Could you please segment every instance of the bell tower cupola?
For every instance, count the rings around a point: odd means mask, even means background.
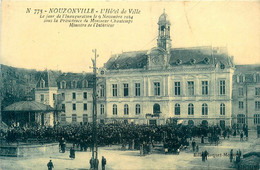
[[[168,16],[165,12],[165,9],[163,13],[159,18],[158,25],[158,32],[157,47],[162,48],[168,52],[166,53],[169,53],[171,48],[171,41],[172,41],[170,37],[170,26],[171,26]]]

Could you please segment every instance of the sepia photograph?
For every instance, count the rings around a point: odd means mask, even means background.
[[[0,170],[152,170],[227,170],[260,170],[260,1],[241,1],[229,0],[203,1],[199,0],[189,1],[83,1],[1,0],[0,37]]]

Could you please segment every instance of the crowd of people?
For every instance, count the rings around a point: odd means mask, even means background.
[[[113,124],[99,124],[97,128],[97,142],[99,146],[108,146],[118,144],[122,145],[122,149],[131,149],[140,149],[141,146],[144,150],[144,153],[149,153],[151,146],[157,143],[163,143],[165,149],[166,147],[168,152],[177,152],[179,148],[184,148],[188,146],[191,139],[195,137],[201,137],[201,143],[204,143],[204,137],[208,137],[208,142],[218,144],[220,136],[229,137],[232,133],[231,129],[228,128],[222,129],[218,126],[207,126],[201,125],[197,126],[181,125],[174,124],[152,126],[146,125],[127,124],[119,123],[115,123]],[[6,140],[9,143],[21,141],[25,142],[31,139],[42,141],[56,141],[60,142],[61,140],[71,143],[75,146],[79,147],[81,151],[85,151],[92,146],[93,141],[92,124],[88,124],[84,125],[69,125],[63,126],[59,125],[52,127],[32,127],[28,128],[22,127],[14,127],[10,128],[2,135]]]

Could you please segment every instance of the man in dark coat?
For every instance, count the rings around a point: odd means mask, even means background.
[[[53,170],[51,169],[55,167],[54,166],[52,162],[52,160],[50,160],[47,165],[48,169],[49,170]]]
[[[102,157],[102,170],[105,170],[106,160],[106,159],[103,155]]]
[[[230,162],[232,162],[233,158],[233,149],[231,149],[230,154]]]
[[[193,138],[192,144],[193,152],[195,152],[195,149],[196,143]]]

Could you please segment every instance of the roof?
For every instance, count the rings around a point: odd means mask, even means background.
[[[249,65],[236,65],[235,68],[236,68],[235,73],[249,73],[260,72],[260,64],[253,64]]]
[[[131,52],[125,52],[121,54],[112,56],[108,61],[109,62],[105,63],[105,68],[106,68],[110,70],[117,69],[137,69],[144,68],[147,64],[147,58],[148,60],[147,52],[149,51],[135,51]]]
[[[94,74],[92,73],[75,73],[67,72],[69,73],[64,73],[59,76],[56,80],[58,85],[58,87],[61,81],[65,81],[67,85],[65,86],[69,87],[71,86],[71,82],[76,81],[77,83],[77,87],[80,88],[82,87],[82,81],[85,80],[88,82],[88,87],[93,87],[94,78]]]
[[[3,109],[5,110],[2,111],[7,112],[47,112],[54,111],[54,107],[53,109],[50,105],[45,105],[45,104],[34,101],[19,101],[21,102],[17,102],[10,105]]]
[[[231,58],[228,54],[226,48],[213,48],[210,46],[204,46],[206,47],[201,47],[179,48],[172,48],[170,52],[169,60],[169,64],[172,66],[187,65],[194,65],[192,64],[200,65],[218,64],[223,64],[226,66],[233,66],[233,62]],[[124,52],[124,53],[112,56],[105,65],[105,68],[109,70],[120,69],[140,69],[144,68],[149,65],[148,64],[148,57],[147,52],[149,51],[135,51],[131,52]],[[194,63],[191,63],[191,61],[194,61]]]
[[[57,87],[57,83],[56,81],[57,77],[61,74],[58,72],[53,71],[49,70],[46,70],[48,71],[40,72],[39,72],[37,77],[39,78],[36,85],[37,88],[40,87],[40,81],[43,80],[44,80],[45,84],[45,87]]]

